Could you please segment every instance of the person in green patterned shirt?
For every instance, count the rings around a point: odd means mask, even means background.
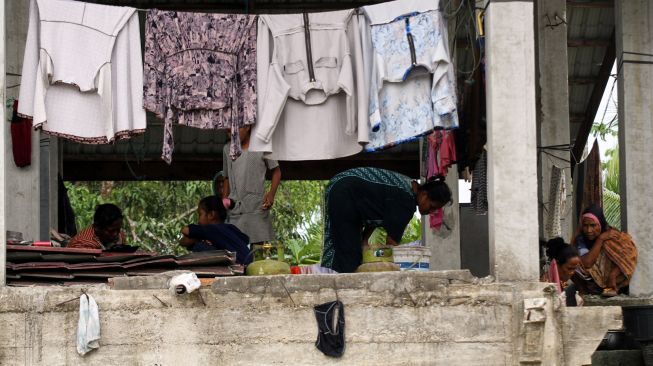
[[[322,254],[322,266],[341,273],[354,272],[362,261],[362,245],[365,233],[370,233],[373,227],[382,227],[388,232],[386,245],[396,245],[400,242],[406,227],[414,215],[416,205],[423,216],[430,213],[452,201],[452,194],[443,177],[434,177],[424,184],[420,184],[406,176],[392,171],[376,168],[363,167],[351,169],[338,174],[329,181],[325,191],[325,208],[324,243]]]

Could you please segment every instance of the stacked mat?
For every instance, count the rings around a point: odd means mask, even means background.
[[[144,276],[153,275],[172,270],[191,270],[199,277],[209,278],[244,274],[244,267],[235,263],[236,258],[235,253],[223,250],[207,251],[180,256],[166,255],[157,255],[153,253],[138,251],[132,253],[112,252],[106,252],[94,249],[87,249],[7,245],[6,284],[16,286],[43,285],[68,285],[98,283],[107,283],[108,278],[127,276]]]

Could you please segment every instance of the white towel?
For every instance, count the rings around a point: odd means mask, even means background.
[[[92,296],[84,294],[80,298],[80,302],[79,319],[77,337],[77,350],[79,354],[83,356],[87,353],[94,349],[99,348],[100,330],[100,325],[98,307]]]

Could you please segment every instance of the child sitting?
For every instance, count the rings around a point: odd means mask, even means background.
[[[198,215],[198,225],[193,224],[183,227],[181,231],[183,236],[179,244],[194,252],[213,250],[228,250],[236,253],[237,262],[245,265],[252,262],[252,257],[248,248],[249,240],[248,236],[241,232],[238,228],[233,225],[224,223],[226,216],[226,210],[222,201],[216,196],[209,196],[204,198],[199,202],[197,211]]]

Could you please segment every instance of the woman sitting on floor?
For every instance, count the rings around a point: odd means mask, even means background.
[[[602,210],[599,206],[593,204],[586,208],[583,212],[578,233],[574,240],[574,244],[580,255],[582,265],[572,278],[580,293],[595,294],[600,294],[607,297],[615,296],[628,285],[634,272],[637,261],[637,248],[628,234],[612,228],[608,225]]]

